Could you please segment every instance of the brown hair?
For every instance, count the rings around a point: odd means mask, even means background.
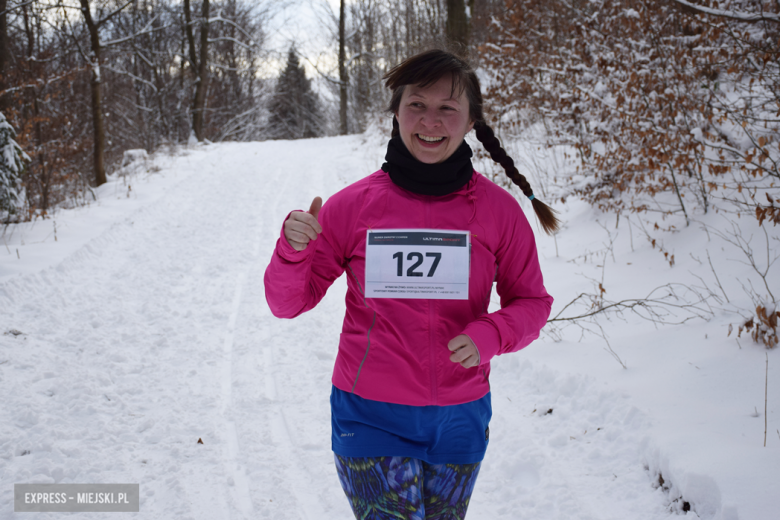
[[[465,92],[469,105],[469,115],[474,124],[476,136],[494,161],[503,167],[507,175],[515,185],[519,186],[523,193],[530,198],[535,212],[545,232],[551,234],[559,229],[560,222],[551,208],[535,197],[529,183],[516,167],[513,160],[501,146],[500,142],[484,119],[483,110],[483,100],[478,79],[474,71],[467,62],[446,51],[435,49],[420,53],[409,58],[389,71],[384,77],[386,87],[393,91],[388,111],[394,114],[398,112],[402,95],[406,85],[416,85],[423,88],[433,84],[446,75],[451,75],[453,92]],[[398,121],[394,115],[392,137],[399,136]]]

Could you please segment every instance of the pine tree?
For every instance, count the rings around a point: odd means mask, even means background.
[[[316,137],[322,135],[323,125],[319,100],[316,94],[311,90],[311,81],[306,78],[305,70],[300,64],[295,50],[291,47],[289,51],[287,63],[285,68],[278,78],[273,97],[270,103],[269,132],[271,137],[279,139],[292,139]]]
[[[25,191],[22,182],[22,177],[30,160],[14,139],[16,134],[13,128],[7,121],[4,115],[0,112],[0,221],[6,223],[15,218],[18,219],[18,215],[24,207]]]

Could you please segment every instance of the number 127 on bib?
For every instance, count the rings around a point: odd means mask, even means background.
[[[367,230],[366,249],[366,297],[375,298],[453,299],[468,299],[470,236],[469,231],[461,231],[414,229],[396,229],[392,230]]]

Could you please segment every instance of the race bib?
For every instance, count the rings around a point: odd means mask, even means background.
[[[468,296],[470,233],[466,231],[455,231],[412,229],[368,230],[366,246],[365,296],[371,298],[442,299],[467,300]]]

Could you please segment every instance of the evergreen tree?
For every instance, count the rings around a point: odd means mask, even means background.
[[[295,50],[292,46],[289,51],[286,67],[279,77],[270,104],[269,133],[272,138],[285,139],[292,139],[316,137],[322,135],[323,125],[319,100],[317,96],[311,89],[311,81],[306,78],[305,71],[300,64]]]
[[[23,209],[25,198],[25,193],[22,181],[22,176],[30,159],[15,141],[16,133],[3,114],[0,112],[0,221],[8,222]]]

